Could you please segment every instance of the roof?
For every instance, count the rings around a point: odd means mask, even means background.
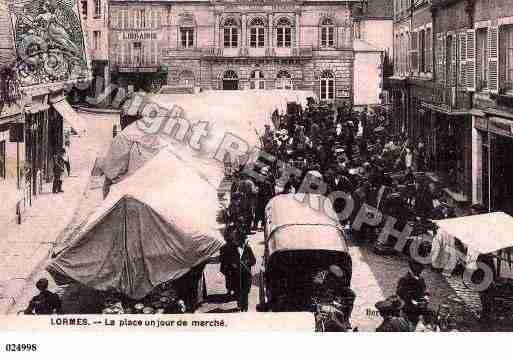
[[[269,249],[271,254],[279,251],[294,250],[326,250],[343,252],[347,252],[347,246],[343,235],[337,221],[329,216],[324,208],[331,208],[331,202],[325,197],[318,195],[311,194],[309,199],[305,194],[287,194],[274,197],[268,204],[266,208],[266,232],[269,243]]]
[[[441,230],[458,239],[465,245],[471,249],[479,253],[484,254],[490,253],[513,246],[513,217],[500,211],[491,213],[434,221]]]

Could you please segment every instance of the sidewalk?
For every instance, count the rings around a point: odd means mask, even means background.
[[[16,299],[22,292],[26,284],[32,280],[32,276],[45,262],[53,247],[64,234],[76,208],[84,197],[84,193],[90,178],[90,174],[96,158],[109,145],[112,135],[112,120],[106,120],[105,115],[99,116],[81,113],[87,126],[87,135],[82,137],[73,137],[70,151],[71,177],[63,176],[63,187],[64,193],[56,194],[51,193],[51,184],[45,184],[43,193],[35,198],[31,207],[25,212],[22,225],[11,224],[4,230],[0,236],[0,314],[6,314],[16,303]]]

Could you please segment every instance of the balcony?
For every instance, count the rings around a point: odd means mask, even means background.
[[[311,58],[313,55],[313,50],[312,46],[303,46],[298,48],[294,47],[288,48],[217,48],[213,47],[203,48],[200,55],[204,58],[214,58],[218,57],[235,58],[265,58],[263,57],[272,58],[276,57],[283,58]]]
[[[431,105],[435,107],[445,111],[449,113],[458,112],[463,112],[471,109],[470,100],[466,92],[460,88],[452,87],[445,87],[436,85],[433,89],[431,100]]]
[[[156,73],[160,71],[160,65],[155,63],[147,62],[140,62],[136,63],[132,62],[133,63],[119,63],[113,64],[113,70],[119,73]]]

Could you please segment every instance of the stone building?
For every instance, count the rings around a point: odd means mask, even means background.
[[[393,3],[388,0],[363,1],[359,10],[358,8],[353,12],[354,26],[354,35],[353,46],[355,55],[354,64],[354,105],[376,105],[381,104],[386,96],[383,90],[383,77],[391,71],[393,55]]]
[[[397,0],[395,6],[394,75],[385,80],[385,86],[392,93],[391,104],[396,112],[397,130],[406,133],[414,145],[422,138],[428,150],[431,164],[429,169],[437,174],[447,186],[443,190],[457,203],[480,203],[488,206],[490,210],[502,210],[513,214],[513,161],[511,155],[513,148],[513,43],[513,4],[507,0],[443,0],[421,1]]]
[[[108,34],[108,0],[80,0],[80,12],[86,46],[90,57],[92,77],[95,82],[87,91],[82,91],[81,95],[95,95],[95,92],[101,93],[106,86],[110,83],[110,78]],[[95,83],[97,79],[99,83]]]
[[[113,72],[112,79],[123,87],[132,85],[137,89],[154,90],[165,84],[175,89],[196,88],[208,90],[269,89],[311,89],[323,100],[334,102],[352,101],[353,67],[353,30],[352,9],[361,1],[316,0],[256,1],[252,0],[229,1],[194,0],[188,1],[126,1],[110,0],[110,56]]]

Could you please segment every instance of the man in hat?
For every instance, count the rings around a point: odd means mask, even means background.
[[[54,154],[53,159],[53,170],[54,174],[52,190],[53,193],[60,193],[64,192],[62,189],[62,175],[65,169],[65,162],[63,158],[64,149],[61,149],[60,151]]]
[[[376,332],[409,332],[413,330],[407,320],[401,316],[401,310],[404,304],[402,300],[396,295],[392,295],[385,300],[377,302],[375,306],[379,312],[383,319],[383,322],[376,328]]]
[[[420,313],[426,310],[429,303],[429,296],[424,278],[421,275],[424,268],[423,264],[418,262],[416,259],[412,258],[409,261],[409,271],[402,277],[399,280],[396,292],[397,294],[405,303],[403,311],[406,317],[414,327],[418,322]]]
[[[247,235],[241,231],[237,230],[236,228],[232,228],[228,234],[228,241],[221,249],[220,259],[221,265],[221,272],[225,275],[226,281],[226,286],[230,296],[234,296],[237,300],[239,309],[244,312],[248,310],[248,299],[252,281],[252,272],[251,268],[256,264],[256,258],[247,240]]]
[[[349,279],[345,271],[337,265],[330,265],[327,270],[323,270],[317,273],[313,279],[313,296],[312,301],[320,306],[318,315],[319,314],[323,317],[326,331],[346,331],[351,328],[350,320],[356,296],[354,292],[349,286]]]
[[[48,290],[48,280],[45,278],[40,278],[36,283],[36,287],[40,293],[32,298],[27,308],[24,312],[24,314],[48,315],[62,312],[61,311],[61,301],[58,295]]]
[[[257,184],[257,197],[255,206],[255,210],[254,229],[258,231],[260,222],[262,222],[262,230],[265,224],[265,208],[269,200],[275,195],[275,191],[274,184],[270,175],[268,166],[261,169],[261,174],[266,178]]]

